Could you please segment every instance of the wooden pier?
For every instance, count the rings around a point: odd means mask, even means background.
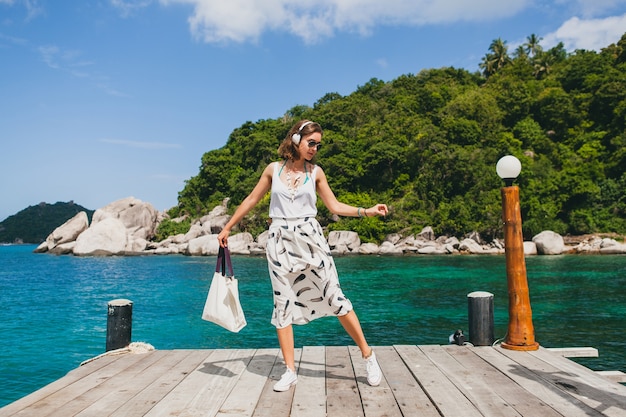
[[[626,416],[626,387],[547,349],[522,352],[493,347],[399,345],[375,348],[384,376],[381,386],[370,387],[365,380],[365,365],[356,346],[330,347],[316,346],[297,349],[299,383],[284,394],[273,392],[272,386],[285,369],[278,349],[204,350],[157,350],[141,354],[104,355],[73,370],[64,377],[23,398],[0,409],[0,416],[64,417],[83,416],[258,416],[277,417],[286,416],[313,417],[428,416],[461,417],[496,416],[555,417]]]

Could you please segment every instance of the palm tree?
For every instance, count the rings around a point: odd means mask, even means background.
[[[510,62],[510,58],[508,55],[508,48],[505,41],[499,38],[491,42],[491,44],[488,50],[492,51],[495,64],[496,71],[502,68],[502,67]]]
[[[513,56],[514,58],[524,60],[524,61],[528,59],[528,55],[526,49],[523,45],[519,45],[513,53]]]
[[[479,68],[482,69],[482,74],[487,78],[492,75],[496,72],[496,69],[494,65],[494,59],[492,54],[486,54],[483,58],[481,63],[479,64]]]
[[[530,57],[534,57],[539,53],[542,51],[542,47],[538,44],[544,39],[534,34],[531,34],[531,35],[527,37],[527,41],[524,45],[528,54]]]

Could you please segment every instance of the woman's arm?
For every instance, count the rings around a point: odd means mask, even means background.
[[[321,167],[317,166],[316,183],[317,192],[325,205],[331,213],[342,216],[363,217],[370,217],[376,215],[386,215],[388,212],[388,207],[384,204],[376,204],[373,206],[368,208],[354,207],[338,201],[329,185],[324,172]]]
[[[219,244],[223,247],[227,246],[228,237],[232,228],[242,220],[267,193],[271,187],[273,172],[274,169],[273,164],[269,164],[265,169],[256,185],[249,195],[243,200],[231,218],[224,227],[217,237]]]

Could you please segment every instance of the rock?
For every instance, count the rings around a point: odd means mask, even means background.
[[[451,237],[449,238],[448,238],[444,241],[445,245],[451,245],[454,249],[458,249],[460,242],[457,237]]]
[[[460,242],[458,249],[460,252],[464,252],[472,254],[482,254],[485,252],[482,246],[475,241],[477,240],[470,238],[466,238]]]
[[[429,254],[446,254],[447,252],[434,246],[425,246],[425,247],[418,249],[417,253],[426,255]]]
[[[368,242],[369,243],[364,243],[360,245],[357,251],[358,253],[363,254],[378,254],[380,250],[379,246],[374,243]]]
[[[256,241],[260,247],[265,248],[267,244],[267,241],[269,237],[269,232],[270,231],[266,230],[259,235],[258,234]]]
[[[552,231],[543,231],[531,239],[536,244],[538,253],[542,255],[557,255],[562,254],[565,248],[564,241],[562,236]]]
[[[389,241],[385,241],[380,245],[379,250],[379,254],[401,254],[403,253],[401,249],[397,248],[394,244]]]
[[[524,255],[536,255],[538,254],[537,247],[535,243],[531,241],[524,241],[523,243],[524,251]]]
[[[133,237],[149,240],[154,237],[158,225],[159,213],[151,204],[142,202],[142,201],[133,197],[129,197],[116,201],[95,211],[92,220],[92,226],[105,219],[111,217],[119,220]]]
[[[617,242],[616,243],[616,244],[600,248],[599,253],[604,254],[616,254],[614,255],[622,254],[626,254],[626,244],[621,244]]]
[[[352,251],[348,248],[348,246],[342,243],[341,243],[331,248],[331,254],[334,255],[343,255],[348,254]]]
[[[483,243],[482,239],[479,233],[475,231],[474,231],[467,235],[468,240],[469,239],[471,239],[473,240],[480,245]]]
[[[46,242],[48,250],[52,250],[58,245],[75,241],[77,237],[89,227],[88,217],[86,213],[83,211],[78,213],[73,217],[57,228],[47,237]]]
[[[328,243],[331,249],[331,250],[341,245],[345,246],[350,252],[356,250],[361,244],[360,238],[356,232],[352,231],[331,231],[328,236]]]
[[[435,234],[431,226],[427,226],[422,229],[422,231],[416,236],[422,238],[425,240],[430,241],[435,240]]]
[[[64,243],[57,245],[49,251],[49,253],[57,255],[62,255],[69,254],[73,253],[73,250],[76,244],[76,242],[66,242],[68,243]]]
[[[210,235],[206,235],[198,237],[189,241],[185,253],[186,255],[197,256],[217,255],[219,248],[219,244],[217,239],[217,235],[214,234]],[[230,238],[229,241],[230,244]]]
[[[243,254],[247,255],[250,254],[250,247],[254,242],[254,237],[249,233],[245,232],[243,233],[239,233],[229,236],[228,241],[228,246],[231,254]],[[217,243],[217,236],[215,239]]]
[[[126,228],[121,221],[113,217],[102,218],[102,219],[96,223],[91,225],[87,230],[80,234],[76,240],[76,244],[73,251],[74,254],[80,256],[88,256],[93,255],[97,256],[108,255],[119,255],[124,254],[128,242],[128,238]]]
[[[402,239],[402,235],[401,235],[398,233],[393,233],[386,236],[385,241],[385,242],[389,242],[394,245]]]

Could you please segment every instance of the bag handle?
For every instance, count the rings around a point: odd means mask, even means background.
[[[215,272],[221,273],[224,277],[228,271],[228,276],[234,276],[233,269],[229,249],[226,247],[220,247],[218,253],[216,268]],[[226,269],[228,266],[228,270]]]

